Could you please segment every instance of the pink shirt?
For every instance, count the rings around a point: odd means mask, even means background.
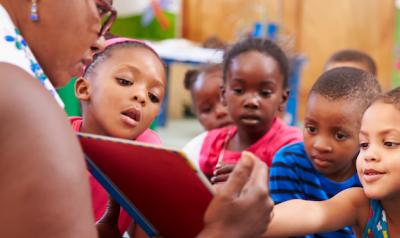
[[[106,190],[102,186],[90,173],[88,173],[91,190],[92,202],[93,210],[96,222],[100,219],[105,212],[108,200],[108,194]],[[155,132],[150,129],[146,129],[141,135],[140,134],[136,140],[137,141],[155,144],[161,144],[161,140]],[[118,226],[121,233],[124,233],[128,228],[132,220],[125,210],[121,208],[121,210],[118,222]],[[70,117],[70,122],[72,126],[75,131],[80,131],[82,124],[82,117]]]
[[[234,136],[237,131],[237,127],[228,127],[216,129],[208,132],[201,148],[199,159],[199,165],[204,174],[211,177],[221,153],[223,155],[222,160],[224,163],[231,164],[237,163],[241,155],[241,151],[231,151],[224,148],[226,143]],[[300,141],[302,141],[302,132],[296,127],[289,126],[285,124],[279,119],[275,119],[270,129],[255,143],[246,149],[246,150],[256,155],[269,166],[271,165],[274,154],[282,147],[288,144]]]

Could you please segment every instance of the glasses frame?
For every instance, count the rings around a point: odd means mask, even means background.
[[[117,15],[117,11],[112,7],[112,5],[105,0],[96,0],[96,3],[99,8],[105,13],[100,16],[100,17],[104,16],[108,16],[106,20],[103,22],[98,35],[100,36],[98,37],[104,36],[110,29],[112,25],[116,19]]]

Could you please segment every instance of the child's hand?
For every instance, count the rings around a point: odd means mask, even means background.
[[[268,170],[265,164],[258,159],[252,154],[248,152],[244,152],[241,159],[227,181],[222,185],[210,204],[206,212],[204,219],[205,228],[197,238],[208,237],[206,238],[217,237],[245,238],[259,237],[266,229],[270,221],[273,207],[273,203],[268,194],[268,186],[266,182],[268,178]]]
[[[96,226],[99,236],[99,238],[121,238],[121,235],[118,226],[118,222],[120,211],[120,206],[110,195],[107,206],[107,207],[105,212],[98,222],[96,222]]]
[[[213,174],[213,177],[210,178],[212,184],[214,184],[224,182],[229,178],[230,173],[234,170],[235,166],[235,164],[225,164],[221,166],[216,168]]]

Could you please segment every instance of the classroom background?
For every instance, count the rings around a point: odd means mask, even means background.
[[[167,95],[157,120],[152,124],[152,128],[158,131],[165,145],[180,147],[204,130],[191,112],[191,98],[183,85],[184,73],[190,68],[202,63],[221,61],[223,51],[216,49],[221,45],[230,44],[244,37],[268,37],[277,42],[285,49],[291,61],[290,87],[291,92],[286,111],[285,119],[290,124],[300,126],[304,111],[306,96],[313,83],[322,71],[325,62],[332,53],[338,50],[348,48],[364,51],[373,57],[378,67],[378,78],[382,86],[387,89],[400,85],[400,1],[392,0],[224,0],[114,0],[114,6],[119,12],[118,18],[111,30],[113,34],[148,40],[160,54],[166,64],[168,73],[168,82]],[[69,84],[58,90],[66,105],[67,115],[80,115],[79,103],[74,96],[73,89],[74,79]]]

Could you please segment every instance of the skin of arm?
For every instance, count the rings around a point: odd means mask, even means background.
[[[42,238],[53,237],[65,238],[74,237],[97,237],[91,210],[90,196],[86,170],[82,152],[77,139],[72,130],[63,111],[51,96],[38,81],[16,66],[0,63],[0,108],[1,112],[0,135],[0,195],[0,237],[29,237],[33,236]]]
[[[369,201],[365,196],[362,188],[351,188],[341,192],[329,200],[321,201],[290,200],[279,204],[274,207],[272,221],[269,223],[267,232],[262,237],[277,237],[298,236],[317,233],[332,231],[339,229],[345,226],[352,226],[356,228],[356,234],[360,231],[363,226],[366,222],[365,218],[368,216]]]

